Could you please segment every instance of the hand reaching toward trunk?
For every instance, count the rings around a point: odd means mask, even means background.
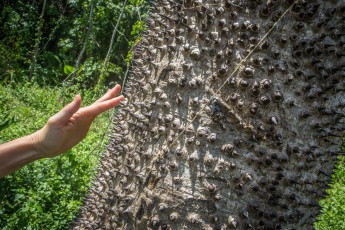
[[[94,119],[100,114],[118,105],[123,100],[123,96],[115,97],[121,90],[120,85],[116,85],[113,89],[109,90],[104,96],[91,105],[80,109],[81,103],[81,98],[78,94],[71,103],[67,105],[59,112],[50,118],[45,126],[40,130],[33,134],[34,136],[34,141],[37,147],[37,151],[44,157],[53,157],[58,155],[67,151],[84,139]]]
[[[116,97],[121,90],[121,85],[116,85],[113,89],[109,90],[105,95],[91,105],[81,108],[81,98],[78,94],[71,103],[67,105],[59,112],[50,118],[47,123],[43,128],[32,134],[4,144],[0,146],[0,178],[18,169],[35,160],[43,158],[51,158],[66,152],[84,139],[94,119],[100,114],[118,105],[124,98],[123,96]]]

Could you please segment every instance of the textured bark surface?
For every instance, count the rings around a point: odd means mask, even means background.
[[[99,174],[75,224],[75,229],[290,229],[311,229],[319,210],[318,200],[325,195],[325,190],[341,144],[341,134],[344,130],[345,29],[344,24],[345,1],[282,1],[178,0],[155,1],[148,24],[149,28],[134,53],[134,60],[125,93],[127,100],[114,119],[115,127],[112,132],[110,143],[101,163]]]

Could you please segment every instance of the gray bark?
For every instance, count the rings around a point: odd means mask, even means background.
[[[114,118],[114,126],[107,151],[103,157],[98,175],[75,224],[75,229],[291,229],[311,229],[319,210],[318,200],[323,197],[341,144],[341,134],[344,130],[344,32],[343,17],[344,1],[266,1],[194,0],[173,1],[163,0],[154,2],[148,30],[134,53],[134,58],[125,91],[126,101]]]

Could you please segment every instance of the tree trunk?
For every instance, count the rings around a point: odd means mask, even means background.
[[[98,175],[75,224],[75,228],[86,229],[298,229],[311,229],[319,210],[318,200],[323,197],[341,145],[340,135],[344,128],[344,47],[345,37],[343,21],[344,1],[301,1],[177,0],[154,1],[148,28],[135,51],[125,95],[127,100],[116,115],[108,149],[103,157]]]

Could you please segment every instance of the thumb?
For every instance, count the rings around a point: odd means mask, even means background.
[[[57,124],[63,124],[67,122],[73,115],[75,113],[80,109],[81,103],[81,97],[80,95],[76,95],[73,101],[65,106],[65,107],[52,117],[51,117],[50,121]]]

